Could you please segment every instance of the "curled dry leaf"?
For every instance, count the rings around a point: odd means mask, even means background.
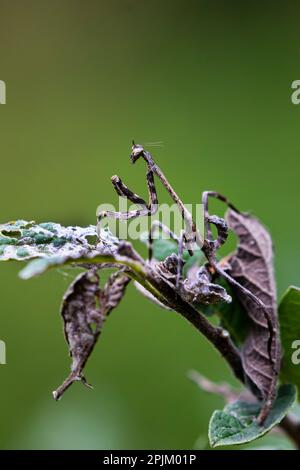
[[[74,381],[80,381],[88,386],[85,378],[82,373],[85,365],[96,343],[101,332],[104,321],[107,316],[119,303],[124,295],[126,286],[130,280],[126,275],[119,271],[111,275],[103,289],[99,288],[99,275],[95,269],[91,269],[77,276],[77,277],[70,286],[63,299],[61,311],[64,324],[64,331],[72,361],[70,374],[60,387],[52,394],[57,401]]]
[[[130,282],[130,278],[121,271],[117,271],[110,276],[103,289],[104,290],[100,290],[100,303],[104,312],[104,316],[108,316],[112,310],[116,308],[120,302],[125,292],[126,286]]]
[[[229,259],[230,275],[259,299],[266,307],[261,307],[248,296],[237,290],[236,293],[251,320],[250,330],[242,349],[242,359],[245,372],[251,388],[264,402],[258,419],[262,423],[266,418],[276,397],[276,388],[280,366],[281,354],[275,283],[273,267],[273,250],[271,237],[265,227],[255,218],[247,214],[239,214],[232,210],[228,210],[226,217],[227,223],[240,239],[236,253]]]

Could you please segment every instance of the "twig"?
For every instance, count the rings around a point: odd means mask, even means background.
[[[174,294],[173,288],[161,278],[160,278],[148,268],[148,275],[151,283],[165,298],[167,300],[168,306],[180,314],[196,328],[200,332],[206,337],[225,359],[231,368],[235,376],[245,385],[245,378],[240,353],[231,340],[228,332],[222,328],[213,326],[205,317],[205,316],[193,308],[190,304],[186,302],[179,296]]]
[[[190,370],[188,373],[188,377],[201,389],[206,392],[221,396],[225,401],[226,403],[230,403],[234,402],[239,399],[249,402],[253,401],[254,398],[250,391],[246,390],[242,391],[235,390],[226,383],[217,384],[211,381],[202,375],[198,372],[194,370]],[[281,429],[294,443],[299,450],[300,448],[300,422],[295,419],[291,413],[285,417],[277,427]]]
[[[220,353],[228,363],[236,377],[245,385],[245,378],[240,353],[231,340],[228,332],[222,328],[213,326],[205,317],[190,304],[184,300],[174,290],[174,286],[171,286],[164,277],[160,276],[158,272],[152,268],[150,264],[146,264],[139,254],[135,251],[130,243],[126,242],[122,242],[117,252],[124,257],[139,262],[143,270],[143,274],[147,279],[148,283],[153,289],[151,292],[159,301],[167,305],[167,306],[183,316],[187,320],[200,332],[207,338]],[[136,276],[132,269],[129,268],[127,273],[143,284],[143,279]]]
[[[294,419],[292,415],[290,414],[283,419],[279,425],[279,426],[293,442],[294,442],[298,449],[300,449],[300,422]]]
[[[211,381],[202,375],[198,372],[194,370],[190,370],[188,373],[188,378],[194,382],[200,389],[208,393],[212,393],[212,394],[221,396],[225,401],[226,403],[230,403],[234,402],[240,398],[242,393],[238,390],[233,389],[230,385],[226,383],[222,383],[218,384]],[[250,396],[250,391],[249,394]]]

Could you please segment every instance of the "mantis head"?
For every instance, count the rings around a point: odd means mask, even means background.
[[[133,140],[132,145],[133,143],[130,158],[132,163],[135,163],[138,159],[139,157],[143,156],[144,152],[144,149],[142,145],[136,144]]]

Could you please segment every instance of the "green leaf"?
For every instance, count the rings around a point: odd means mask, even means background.
[[[51,257],[45,257],[40,259],[36,259],[32,261],[24,268],[20,271],[19,276],[22,280],[27,280],[31,278],[42,274],[49,270],[49,269],[59,267],[65,265],[70,264],[70,262],[79,263],[83,263],[86,258],[77,257],[79,258],[63,256],[53,256]]]
[[[258,425],[256,419],[259,414],[261,406],[259,403],[252,403],[240,401],[228,405],[222,410],[216,410],[212,415],[209,426],[209,440],[212,447],[233,445],[244,444],[255,440],[265,434],[282,420],[296,400],[297,391],[294,385],[286,384],[279,388],[276,400],[268,416],[262,425]]]
[[[177,253],[178,251],[178,246],[176,242],[172,240],[166,239],[155,239],[153,242],[153,256],[155,260],[159,261],[163,261],[169,256],[173,253]]]
[[[298,393],[300,389],[300,364],[295,364],[295,359],[299,361],[300,359],[300,354],[297,353],[297,357],[293,358],[293,354],[296,356],[296,351],[300,349],[300,342],[298,344],[294,341],[300,341],[300,289],[291,285],[284,295],[279,306],[279,318],[283,353],[282,366],[280,376],[281,380],[286,383],[294,383],[298,388]]]
[[[294,445],[288,437],[282,434],[277,434],[270,432],[269,434],[264,436],[257,441],[253,442],[254,443],[247,444],[237,448],[237,450],[297,450],[296,446]]]
[[[220,325],[229,332],[234,343],[239,346],[243,343],[247,336],[250,325],[250,320],[247,313],[229,284],[223,279],[218,279],[217,283],[226,289],[227,293],[232,297],[232,302],[228,304],[224,302],[221,303],[201,306],[201,311],[206,315],[217,315],[220,319]]]
[[[64,227],[59,224],[50,222],[38,224],[32,221],[17,220],[17,221],[0,225],[0,261],[16,260],[21,261],[37,258],[43,258],[53,256],[79,256],[84,251],[92,253],[96,246],[89,244],[89,238],[95,238],[96,234],[96,226],[80,227]]]
[[[236,295],[232,293],[232,288],[226,288],[227,292],[232,298],[232,304],[220,303],[219,308],[219,313],[221,326],[228,331],[235,344],[240,346],[245,340],[249,331],[250,325],[250,321],[249,317],[247,313],[239,301]]]
[[[297,450],[296,446],[283,432],[273,431],[271,429],[271,432],[252,442],[246,444],[235,446],[228,446],[226,450],[250,450],[248,451],[257,450]],[[195,450],[207,450],[211,449],[209,445],[207,437],[200,435],[195,444]]]
[[[292,410],[291,409],[291,414],[294,416],[297,421],[300,421],[300,406],[299,402],[300,401],[296,402]]]
[[[153,239],[153,258],[158,261],[163,261],[169,256],[173,253],[178,254],[178,244],[174,240],[170,239],[163,238]],[[195,253],[191,257],[187,250],[184,250],[183,257],[185,264],[184,269],[184,273],[194,265],[196,264],[199,265],[204,261],[204,257],[201,250],[198,249],[193,252]],[[148,244],[148,234],[146,233],[141,238],[141,242]]]

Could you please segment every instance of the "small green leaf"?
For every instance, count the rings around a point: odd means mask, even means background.
[[[216,410],[211,417],[209,427],[209,440],[212,447],[244,444],[255,440],[265,434],[282,420],[296,400],[296,389],[294,385],[286,384],[279,388],[276,400],[268,416],[262,425],[258,425],[256,419],[259,414],[261,406],[259,403],[251,403],[240,401],[228,405],[222,410]]]
[[[284,295],[279,305],[279,317],[283,355],[281,373],[281,380],[284,382],[294,383],[298,388],[298,392],[300,389],[300,364],[295,363],[295,358],[293,361],[293,355],[296,351],[296,349],[300,350],[300,288],[290,286]],[[300,360],[300,353],[296,359]],[[295,341],[299,341],[297,347]]]
[[[173,253],[177,253],[178,251],[178,245],[173,240],[163,239],[155,239],[153,242],[153,256],[155,260],[159,261],[163,261],[169,256]]]
[[[219,310],[218,314],[219,314],[221,326],[227,330],[230,334],[235,344],[241,346],[239,345],[243,344],[247,336],[251,325],[251,321],[248,314],[229,284],[223,279],[220,283],[226,290],[232,298],[232,302],[230,304],[222,303],[218,304]]]
[[[195,250],[192,256],[186,251],[183,254],[183,258],[185,262],[185,264],[183,270],[184,275],[186,275],[188,271],[191,267],[195,265],[200,266],[204,261],[204,256],[202,251],[198,249],[196,250]]]
[[[51,257],[46,257],[34,260],[27,264],[27,266],[20,271],[19,276],[21,279],[26,280],[44,273],[52,267],[58,267],[67,264],[68,257],[58,256],[53,256]],[[77,260],[74,258],[71,259],[75,262]]]
[[[163,238],[153,239],[153,246],[152,244],[153,252],[153,258],[158,261],[163,261],[169,256],[173,253],[178,254],[178,244],[174,240],[170,239]],[[183,254],[183,258],[185,262],[184,273],[194,265],[196,264],[199,265],[203,262],[204,258],[203,254],[201,250],[197,249],[192,256],[191,256],[186,249]],[[146,233],[141,238],[142,243],[148,243],[148,234]]]

